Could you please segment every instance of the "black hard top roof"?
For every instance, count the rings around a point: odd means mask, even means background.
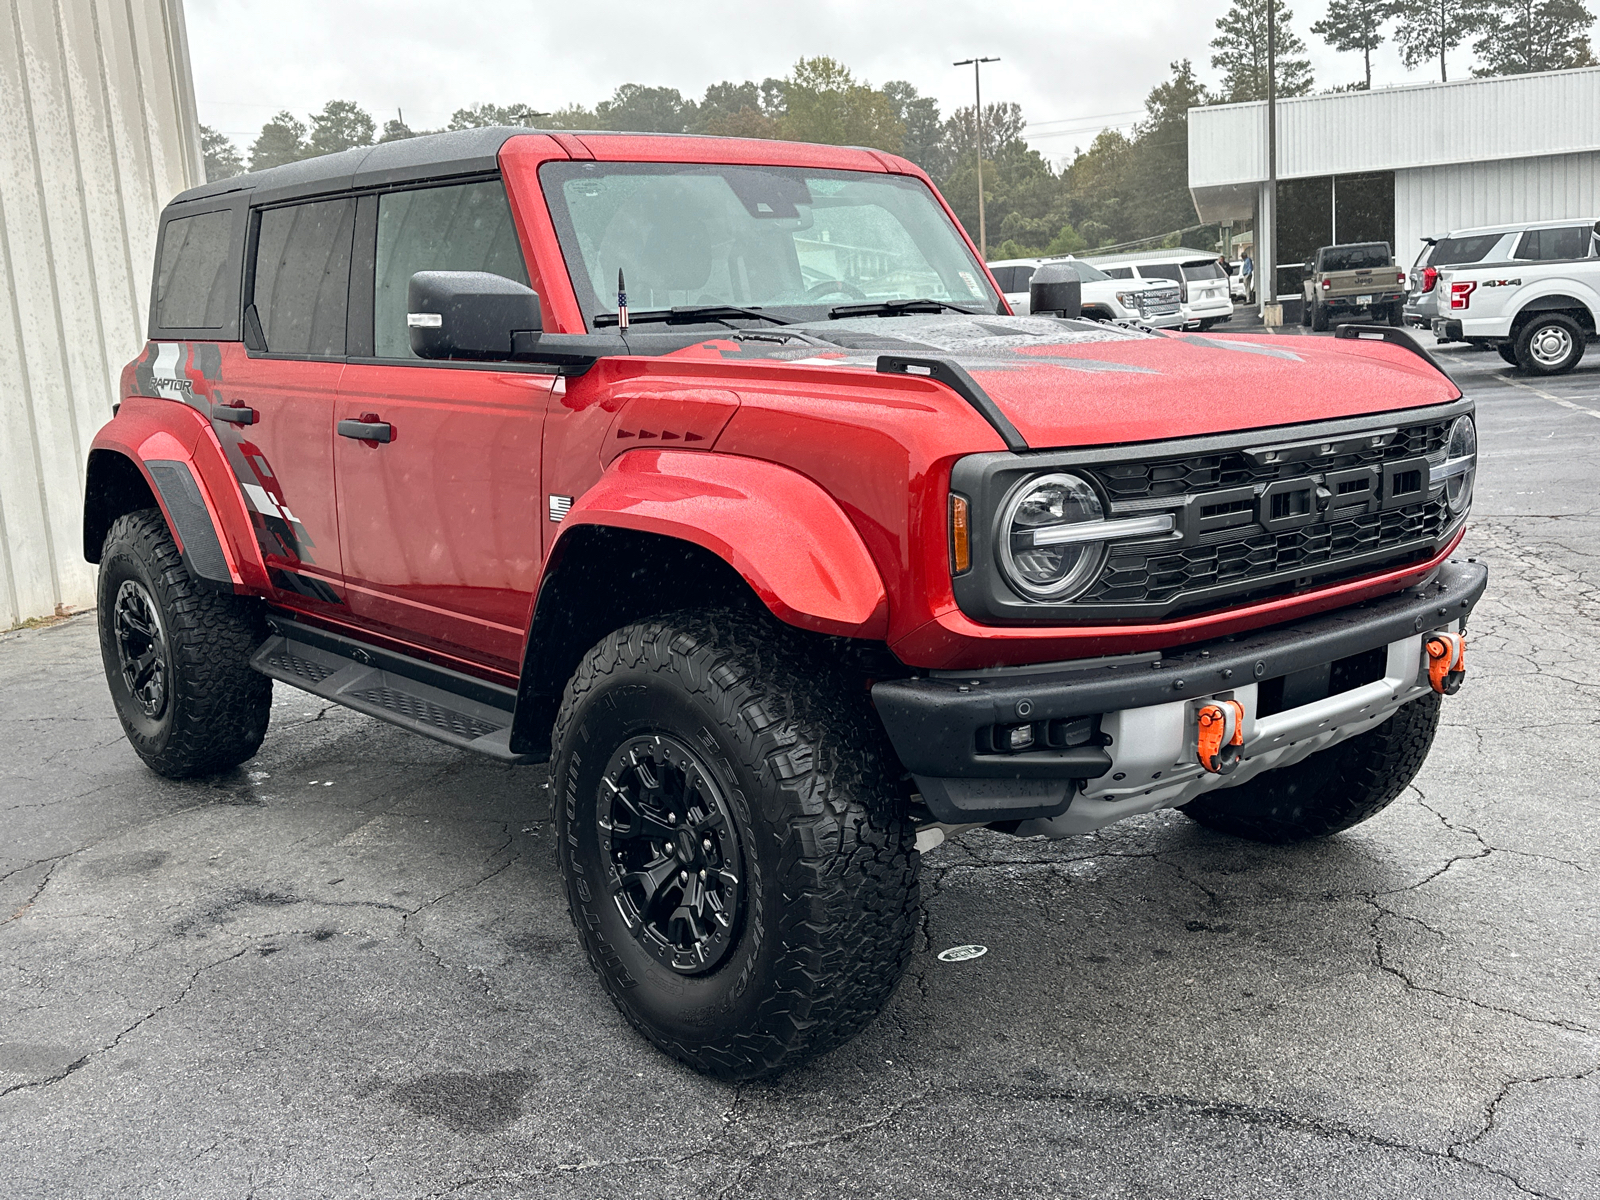
[[[248,192],[252,203],[268,203],[310,195],[497,170],[497,155],[506,141],[515,135],[539,132],[528,128],[503,126],[447,132],[376,144],[295,162],[202,185],[179,194],[171,203],[178,204]]]

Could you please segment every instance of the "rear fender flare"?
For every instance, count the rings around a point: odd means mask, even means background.
[[[575,527],[593,524],[627,528],[676,538],[702,546],[731,565],[775,616],[786,623],[825,634],[870,638],[884,638],[888,627],[888,602],[881,576],[854,525],[832,497],[812,480],[794,470],[761,460],[706,452],[641,449],[622,454],[568,512],[555,545]]]
[[[88,463],[84,517],[84,556],[97,563],[101,551],[94,534],[108,526],[102,483],[127,467],[113,460],[120,458],[137,469],[161,511],[192,575],[204,585],[227,591],[258,591],[267,588],[268,579],[246,504],[207,419],[187,405],[134,397],[124,402],[116,418],[101,430],[93,442]]]
[[[1534,298],[1522,304],[1513,320],[1513,327],[1519,327],[1538,313],[1554,311],[1567,312],[1579,318],[1580,324],[1586,324],[1591,335],[1597,331],[1596,300],[1583,298],[1565,293],[1549,293]]]

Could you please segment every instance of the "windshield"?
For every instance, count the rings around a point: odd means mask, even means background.
[[[1319,268],[1323,273],[1349,270],[1374,269],[1392,265],[1392,252],[1387,244],[1377,243],[1324,248],[1321,252]]]
[[[617,272],[624,271],[628,305],[635,312],[690,306],[723,305],[780,310],[777,315],[800,321],[822,315],[828,308],[852,302],[931,299],[978,312],[1000,312],[1000,300],[944,210],[920,181],[888,174],[770,167],[558,162],[541,167],[541,180],[578,297],[589,321],[617,310]]]

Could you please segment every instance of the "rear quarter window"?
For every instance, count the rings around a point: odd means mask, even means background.
[[[1183,270],[1178,264],[1141,264],[1138,269],[1141,277],[1147,279],[1160,279],[1178,283],[1183,282]]]
[[[153,338],[189,338],[203,340],[232,340],[238,337],[242,248],[242,222],[239,212],[232,206],[166,216],[162,227],[153,280],[149,335]]]
[[[1425,264],[1437,267],[1456,265],[1467,265],[1483,261],[1502,239],[1503,233],[1441,239],[1432,249],[1432,253]]]

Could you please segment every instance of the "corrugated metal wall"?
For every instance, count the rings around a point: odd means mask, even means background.
[[[1312,96],[1279,101],[1279,176],[1283,179],[1577,153],[1600,148],[1600,67],[1575,70]],[[1264,102],[1191,109],[1189,114],[1190,186],[1194,190],[1262,180],[1266,176]]]
[[[94,571],[82,558],[81,517],[84,465],[93,433],[110,417],[120,368],[143,344],[159,208],[175,193],[201,181],[203,171],[181,0],[7,0],[8,12],[0,18],[0,291],[0,630],[25,618],[93,604]]]
[[[1459,229],[1521,221],[1551,220],[1575,217],[1600,218],[1600,153],[1591,153],[1460,164],[1395,172],[1396,255],[1408,264],[1420,246],[1419,238]]]

